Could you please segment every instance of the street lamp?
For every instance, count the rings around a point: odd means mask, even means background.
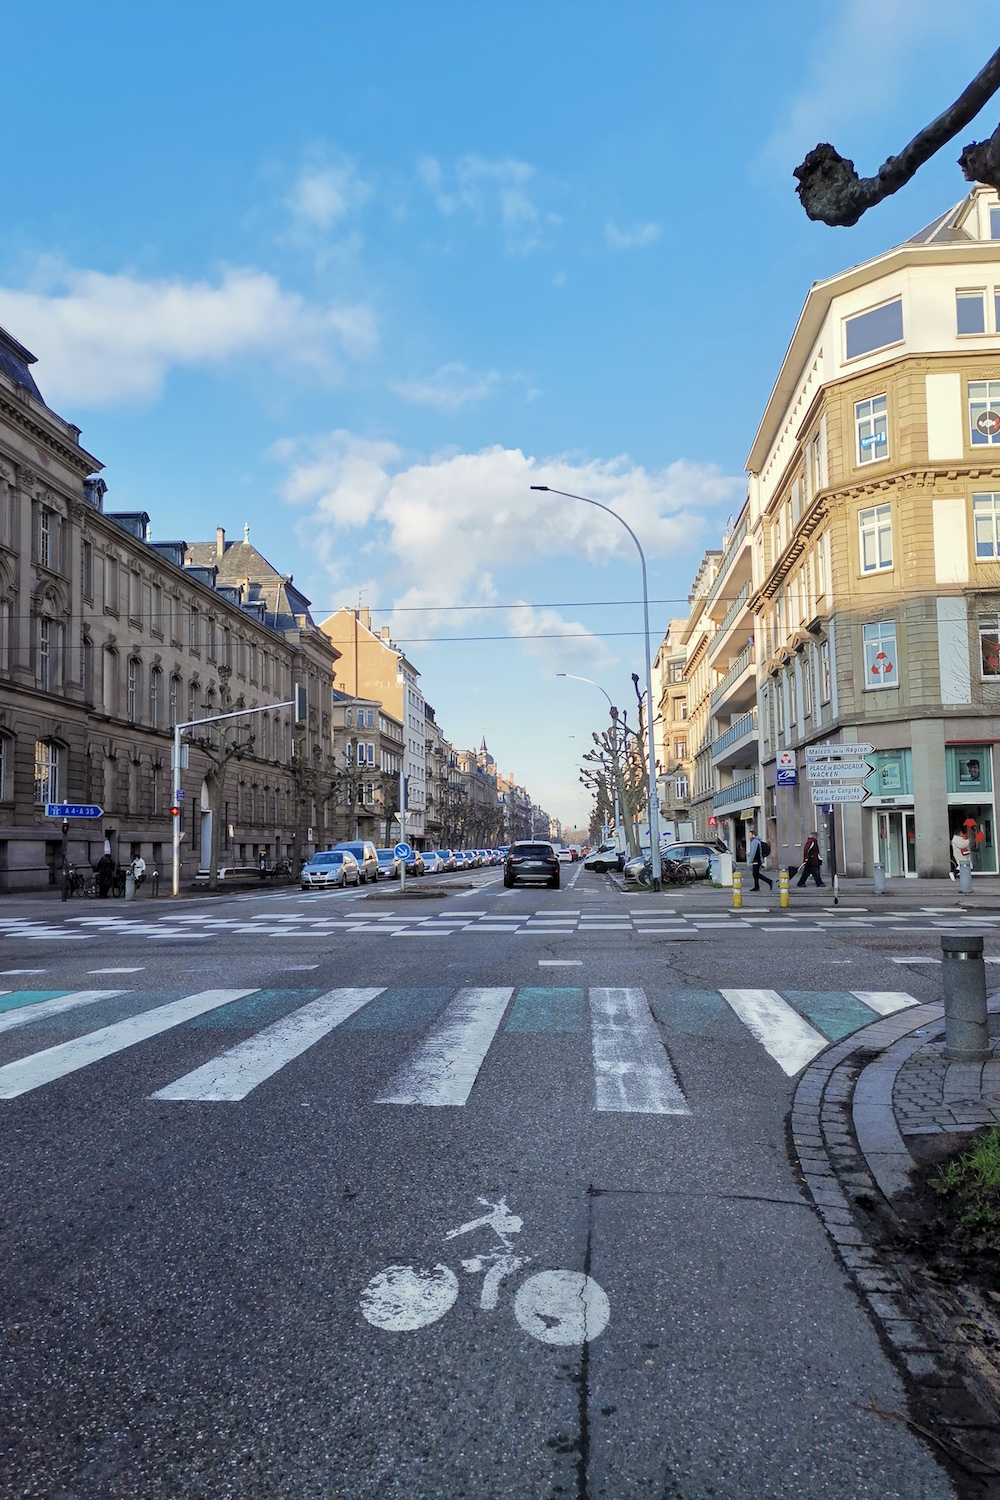
[[[658,795],[656,778],[652,707],[653,703],[646,565],[643,550],[635,533],[622,516],[606,505],[591,498],[553,489],[546,485],[532,485],[531,489],[555,494],[590,504],[612,516],[625,527],[637,548],[641,564],[643,593],[646,682],[650,710],[647,714],[647,759],[649,778],[649,818],[653,890],[661,890],[661,876]]]
[[[619,809],[618,778],[617,747],[617,710],[606,690],[593,680],[574,674],[560,672],[555,676],[584,682],[595,687],[604,695],[608,702],[615,739],[615,750],[612,779],[613,787],[616,842],[621,832],[621,825]]]

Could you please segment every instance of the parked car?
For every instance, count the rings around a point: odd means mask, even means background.
[[[377,855],[381,877],[391,879],[399,877],[399,862],[394,849],[377,849]]]
[[[573,856],[572,851],[568,848],[564,847],[559,849],[558,854],[558,858],[561,863],[569,864],[573,862]]]
[[[544,879],[549,886],[558,889],[560,885],[560,869],[558,856],[550,842],[517,841],[510,848],[504,867],[504,886],[511,889],[519,879],[536,881]]]
[[[610,870],[621,868],[624,862],[616,844],[609,842],[602,845],[584,859],[584,869],[600,873],[605,873]]]
[[[300,882],[302,890],[334,886],[342,888],[349,884],[357,887],[361,880],[360,866],[353,853],[345,848],[315,853],[302,868]]]
[[[666,846],[663,851],[664,857],[676,862],[686,862],[690,864],[696,876],[701,879],[709,874],[711,857],[713,850],[709,845],[700,843],[679,843]]]
[[[452,850],[445,849],[441,849],[434,852],[442,862],[442,867],[444,871],[454,871],[456,868],[455,856]]]
[[[405,867],[407,875],[421,875],[425,873],[425,866],[422,854],[416,850],[411,850],[411,854],[405,858]]]
[[[380,872],[380,868],[377,849],[370,840],[358,840],[356,841],[341,841],[334,846],[336,850],[347,850],[353,854],[358,864],[361,874],[361,884],[370,881],[377,882]]]

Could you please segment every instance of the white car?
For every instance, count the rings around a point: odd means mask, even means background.
[[[557,852],[560,863],[572,864],[573,860],[572,852],[567,848],[560,848]]]

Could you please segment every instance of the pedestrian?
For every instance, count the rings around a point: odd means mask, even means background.
[[[114,877],[115,863],[106,840],[106,848],[96,868],[96,874],[99,898],[107,899],[110,893]]]
[[[770,877],[763,873],[762,866],[764,858],[770,854],[770,846],[760,839],[759,835],[754,830],[748,854],[753,874],[753,889],[756,893],[760,889],[759,882],[762,878],[768,885],[769,889],[773,889],[773,883]]]
[[[803,847],[803,863],[797,886],[803,887],[811,875],[818,887],[825,887],[821,875],[822,860],[816,831],[811,831]]]
[[[971,851],[969,838],[963,828],[957,828],[951,839],[951,852],[955,870],[950,871],[950,878],[955,880],[955,873],[959,868],[963,860],[970,860]]]

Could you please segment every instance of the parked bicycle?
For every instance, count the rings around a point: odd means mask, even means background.
[[[545,1344],[578,1347],[602,1334],[610,1318],[610,1305],[607,1295],[596,1280],[581,1272],[564,1269],[534,1272],[520,1287],[513,1300],[513,1313],[523,1330]],[[441,1262],[430,1268],[401,1265],[388,1266],[371,1278],[361,1295],[361,1313],[369,1323],[387,1332],[409,1332],[425,1327],[446,1315],[459,1296],[460,1282],[453,1269]],[[513,1254],[513,1237],[523,1229],[523,1220],[511,1212],[503,1197],[495,1203],[481,1197],[477,1200],[488,1212],[446,1233],[446,1241],[487,1229],[492,1230],[500,1247],[462,1260],[459,1265],[467,1274],[484,1273],[479,1302],[481,1311],[497,1309],[502,1283],[523,1267],[530,1258]]]
[[[275,863],[267,872],[273,880],[288,883],[292,883],[295,878],[291,863],[285,859],[279,859]]]
[[[73,863],[69,863],[64,866],[62,879],[63,885],[63,900],[75,895],[82,897],[85,893],[86,881],[82,872],[77,871]]]
[[[696,880],[697,875],[689,861],[676,861],[664,858],[661,861],[661,881],[666,884],[686,885]],[[638,885],[645,889],[652,885],[653,876],[651,859],[647,859],[638,873],[637,878]]]

